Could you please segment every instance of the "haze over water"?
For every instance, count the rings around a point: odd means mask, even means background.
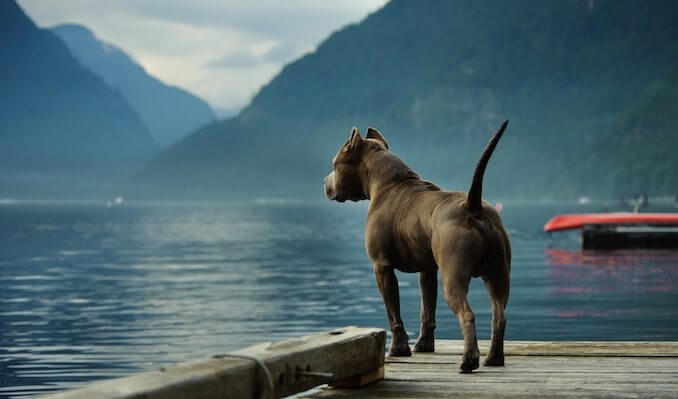
[[[385,312],[363,244],[366,204],[300,203],[261,201],[251,204],[188,204],[126,203],[108,208],[103,203],[6,203],[0,205],[0,397],[11,397],[80,386],[91,380],[114,377],[234,350],[262,341],[277,340],[347,325],[387,327]],[[557,213],[601,210],[603,206],[529,205],[508,204],[502,214],[513,246],[511,295],[507,311],[507,340],[678,340],[678,251],[626,251],[595,253],[579,251],[576,233],[548,236],[540,230],[546,219]],[[411,338],[417,338],[419,297],[416,275],[399,274],[404,321]],[[482,280],[474,279],[470,294],[480,340],[489,338],[490,311]],[[458,324],[439,292],[437,338],[460,338]]]

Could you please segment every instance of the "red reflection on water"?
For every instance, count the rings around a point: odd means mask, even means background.
[[[658,262],[665,263],[670,262],[674,264],[678,264],[678,250],[604,250],[585,250],[559,249],[550,248],[546,249],[549,266],[578,266],[585,265],[608,266],[625,266]]]
[[[678,250],[629,250],[605,251],[554,249],[550,248],[546,250],[549,273],[552,283],[552,295],[556,297],[575,297],[593,302],[604,300],[618,302],[634,298],[638,301],[653,295],[678,292]],[[560,317],[568,318],[587,317],[606,317],[620,315],[620,310],[613,311],[603,308],[593,309],[583,305],[581,309],[556,309],[555,313]],[[622,313],[634,312],[634,310],[626,308]]]
[[[616,312],[606,311],[596,311],[574,310],[559,310],[555,312],[557,316],[563,318],[569,318],[592,317],[608,317],[614,314]]]

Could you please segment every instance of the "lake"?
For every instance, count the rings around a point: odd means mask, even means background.
[[[130,203],[110,204],[95,202],[8,202],[0,203],[0,397],[16,397],[80,386],[91,380],[116,377],[241,348],[262,341],[277,340],[347,325],[387,327],[386,316],[364,248],[364,221],[367,204],[307,203],[259,200],[249,204]],[[513,247],[511,293],[507,311],[507,340],[678,340],[678,251],[641,251],[581,252],[577,233],[546,234],[540,229],[549,217],[562,212],[602,211],[602,205],[530,204],[507,203],[502,213]],[[417,338],[419,297],[416,275],[399,273],[403,318],[411,338]],[[476,318],[479,338],[488,339],[491,314],[482,281],[474,279],[469,296]],[[439,293],[437,337],[460,338],[459,325]]]

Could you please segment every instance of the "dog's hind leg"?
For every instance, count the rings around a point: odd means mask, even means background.
[[[392,335],[389,351],[389,356],[411,356],[411,352],[408,343],[408,337],[403,324],[400,314],[400,307],[398,282],[392,267],[375,264],[374,270],[378,287],[382,295],[387,312]]]
[[[475,318],[467,299],[467,295],[473,264],[470,259],[462,255],[452,255],[445,258],[445,262],[440,265],[441,273],[446,301],[457,317],[464,337],[464,351],[460,368],[460,373],[469,373],[473,370],[479,368],[479,353],[477,341],[475,322]]]
[[[489,295],[492,309],[492,335],[490,348],[484,362],[484,366],[504,366],[504,335],[506,323],[504,312],[508,299],[509,293],[509,273],[507,265],[502,264],[495,268],[491,268],[488,274],[482,277]]]
[[[437,296],[437,270],[424,272],[419,272],[419,283],[421,296],[420,325],[420,334],[414,346],[414,352],[434,352],[434,332],[436,325],[435,316]]]

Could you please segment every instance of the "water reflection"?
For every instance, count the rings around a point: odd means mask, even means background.
[[[661,331],[664,326],[658,321],[664,318],[672,318],[678,316],[675,305],[678,305],[674,292],[678,292],[678,250],[627,250],[605,251],[558,249],[546,249],[551,281],[551,292],[554,297],[561,298],[562,305],[554,310],[559,317],[568,318],[587,318],[600,319],[610,323],[624,322],[619,330],[625,336],[629,335],[626,329],[633,325],[640,325],[641,330],[636,330],[637,334],[649,330]],[[675,332],[675,323],[670,323],[671,330]],[[610,339],[618,338],[620,333],[613,335]],[[643,321],[647,321],[647,326],[642,325]]]
[[[547,257],[554,283],[553,292],[557,294],[583,293],[615,291],[662,292],[675,292],[678,288],[678,251],[670,250],[632,250],[602,251],[555,249],[547,249]]]
[[[0,209],[0,396],[18,396],[75,386],[94,379],[108,378],[233,350],[265,340],[275,340],[346,325],[386,327],[386,316],[363,245],[365,205],[266,203],[250,205],[184,205],[126,204],[108,209],[100,205],[3,205]],[[531,207],[508,207],[504,215],[513,246],[512,288],[507,314],[509,339],[677,339],[676,254],[597,254],[547,249],[549,240],[540,230],[545,218],[556,210]],[[399,274],[403,316],[409,334],[417,336],[419,296],[415,275]],[[482,282],[474,280],[469,294],[481,338],[489,338],[490,310]],[[437,337],[459,338],[458,324],[443,300],[439,297]]]

